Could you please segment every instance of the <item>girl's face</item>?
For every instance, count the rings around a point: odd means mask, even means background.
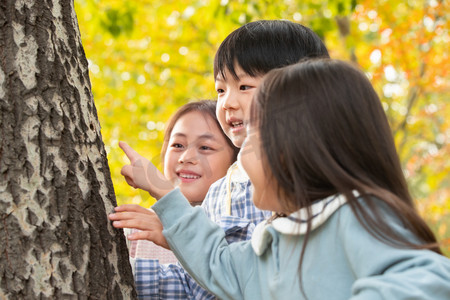
[[[164,173],[166,177],[174,182],[178,182],[181,191],[191,203],[202,202],[211,184],[225,175],[232,162],[233,152],[212,117],[197,111],[193,111],[185,114],[178,119],[175,124],[170,135],[167,151],[164,158]]]
[[[252,200],[257,208],[264,210],[268,210],[278,212],[284,212],[278,200],[278,188],[275,179],[273,179],[270,169],[263,161],[262,156],[262,151],[260,138],[260,134],[256,127],[250,126],[247,129],[247,136],[243,144],[238,157],[239,163],[241,164],[248,175],[252,184],[253,190],[253,196]]]

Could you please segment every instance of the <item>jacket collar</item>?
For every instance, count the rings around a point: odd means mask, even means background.
[[[272,240],[272,236],[268,229],[270,227],[283,234],[290,235],[304,235],[307,230],[307,208],[303,208],[286,217],[276,219],[271,222],[265,221],[257,225],[254,231],[251,242],[253,249],[257,255],[262,255],[266,249],[270,244]],[[314,203],[311,207],[312,216],[311,221],[311,230],[313,230],[321,225],[347,201],[345,196],[337,194]]]

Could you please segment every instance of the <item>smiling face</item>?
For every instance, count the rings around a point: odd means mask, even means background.
[[[228,168],[232,162],[234,154],[221,131],[211,116],[202,113],[198,111],[191,111],[181,116],[176,122],[171,132],[167,150],[164,159],[164,173],[166,178],[179,183],[180,190],[191,203],[202,202],[211,184],[225,175]]]
[[[225,78],[219,73],[217,76],[215,83],[215,87],[218,94],[218,101],[216,111],[216,115],[223,130],[236,147],[241,147],[246,135],[246,131],[243,123],[249,119],[249,109],[251,101],[256,89],[262,81],[263,76],[253,77],[248,75],[238,66],[236,66],[235,70],[239,79],[235,79],[227,69],[225,71]]]

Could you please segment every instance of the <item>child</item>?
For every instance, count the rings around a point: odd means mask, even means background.
[[[203,200],[211,184],[225,175],[230,165],[236,161],[238,150],[231,142],[221,129],[215,114],[216,101],[204,100],[186,104],[179,108],[169,121],[165,131],[164,142],[161,153],[164,164],[164,176],[172,181],[180,181],[180,190],[192,205],[199,205]],[[155,245],[149,241],[143,240],[149,233],[149,231],[134,232],[128,236],[131,241],[130,250],[130,256],[134,258],[149,258],[158,259],[160,263],[173,263],[177,261],[171,251]],[[144,223],[148,219],[138,220],[138,222]]]
[[[252,240],[228,245],[221,229],[205,217],[200,210],[188,206],[176,188],[152,206],[164,225],[165,237],[181,262],[193,277],[222,299],[450,299],[450,260],[442,255],[434,235],[416,212],[404,178],[387,119],[379,99],[366,76],[356,68],[344,62],[323,59],[309,61],[272,71],[265,78],[252,103],[248,136],[238,158],[251,180],[254,188],[253,201],[258,208],[272,210],[282,217],[257,225]]]
[[[319,37],[307,27],[289,21],[275,20],[262,20],[249,23],[232,32],[221,44],[215,56],[214,73],[218,95],[217,116],[222,129],[232,141],[239,148],[247,135],[242,123],[248,119],[249,107],[253,95],[264,75],[270,70],[295,63],[305,57],[328,57],[327,49]],[[207,216],[222,228],[229,243],[250,239],[256,224],[272,216],[271,212],[258,210],[251,201],[251,184],[247,176],[235,163],[228,171],[227,176],[212,185],[202,205]],[[185,299],[189,297],[197,299],[209,299],[213,297],[198,286],[182,268],[160,266],[153,261],[137,260],[135,277],[139,295],[175,299]],[[172,189],[171,185],[164,181],[152,164],[128,147],[123,148],[131,160],[131,164],[122,168],[122,173],[130,184],[150,192],[157,199]],[[126,216],[130,219],[112,223],[117,227],[133,227],[132,219],[144,212],[135,207]],[[154,231],[149,239],[159,244],[165,245],[164,235],[150,226],[142,229]],[[159,182],[151,184],[147,179],[155,174]],[[154,221],[158,218],[154,215],[145,217]]]

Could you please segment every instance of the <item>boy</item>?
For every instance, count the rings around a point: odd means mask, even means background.
[[[215,86],[218,94],[217,116],[222,129],[235,145],[240,148],[246,136],[244,122],[248,120],[250,102],[264,75],[270,70],[292,64],[306,57],[329,57],[327,49],[318,36],[310,29],[294,22],[279,20],[262,20],[249,23],[232,32],[222,43],[216,54],[214,65]],[[209,218],[218,224],[224,229],[228,243],[250,239],[256,224],[270,217],[271,213],[257,209],[252,202],[251,184],[247,176],[235,163],[228,170],[227,176],[214,183],[210,188],[202,206]],[[138,293],[141,298],[186,299],[214,299],[215,297],[203,289],[178,265],[159,265],[158,261],[137,259],[135,263],[135,277]],[[122,148],[130,159],[131,165],[124,166],[122,173],[130,185],[146,190],[158,200],[174,187],[169,183],[165,182],[154,166],[125,144],[121,143]],[[123,205],[115,210],[128,213],[110,214],[110,219],[116,221],[112,225],[122,228],[129,227],[145,230],[132,236],[128,239],[149,239],[160,245],[168,246],[161,231],[146,227],[136,222],[136,214],[145,214],[154,221],[158,220],[156,215],[140,207],[131,205]],[[201,245],[199,245],[199,255],[201,255]]]

